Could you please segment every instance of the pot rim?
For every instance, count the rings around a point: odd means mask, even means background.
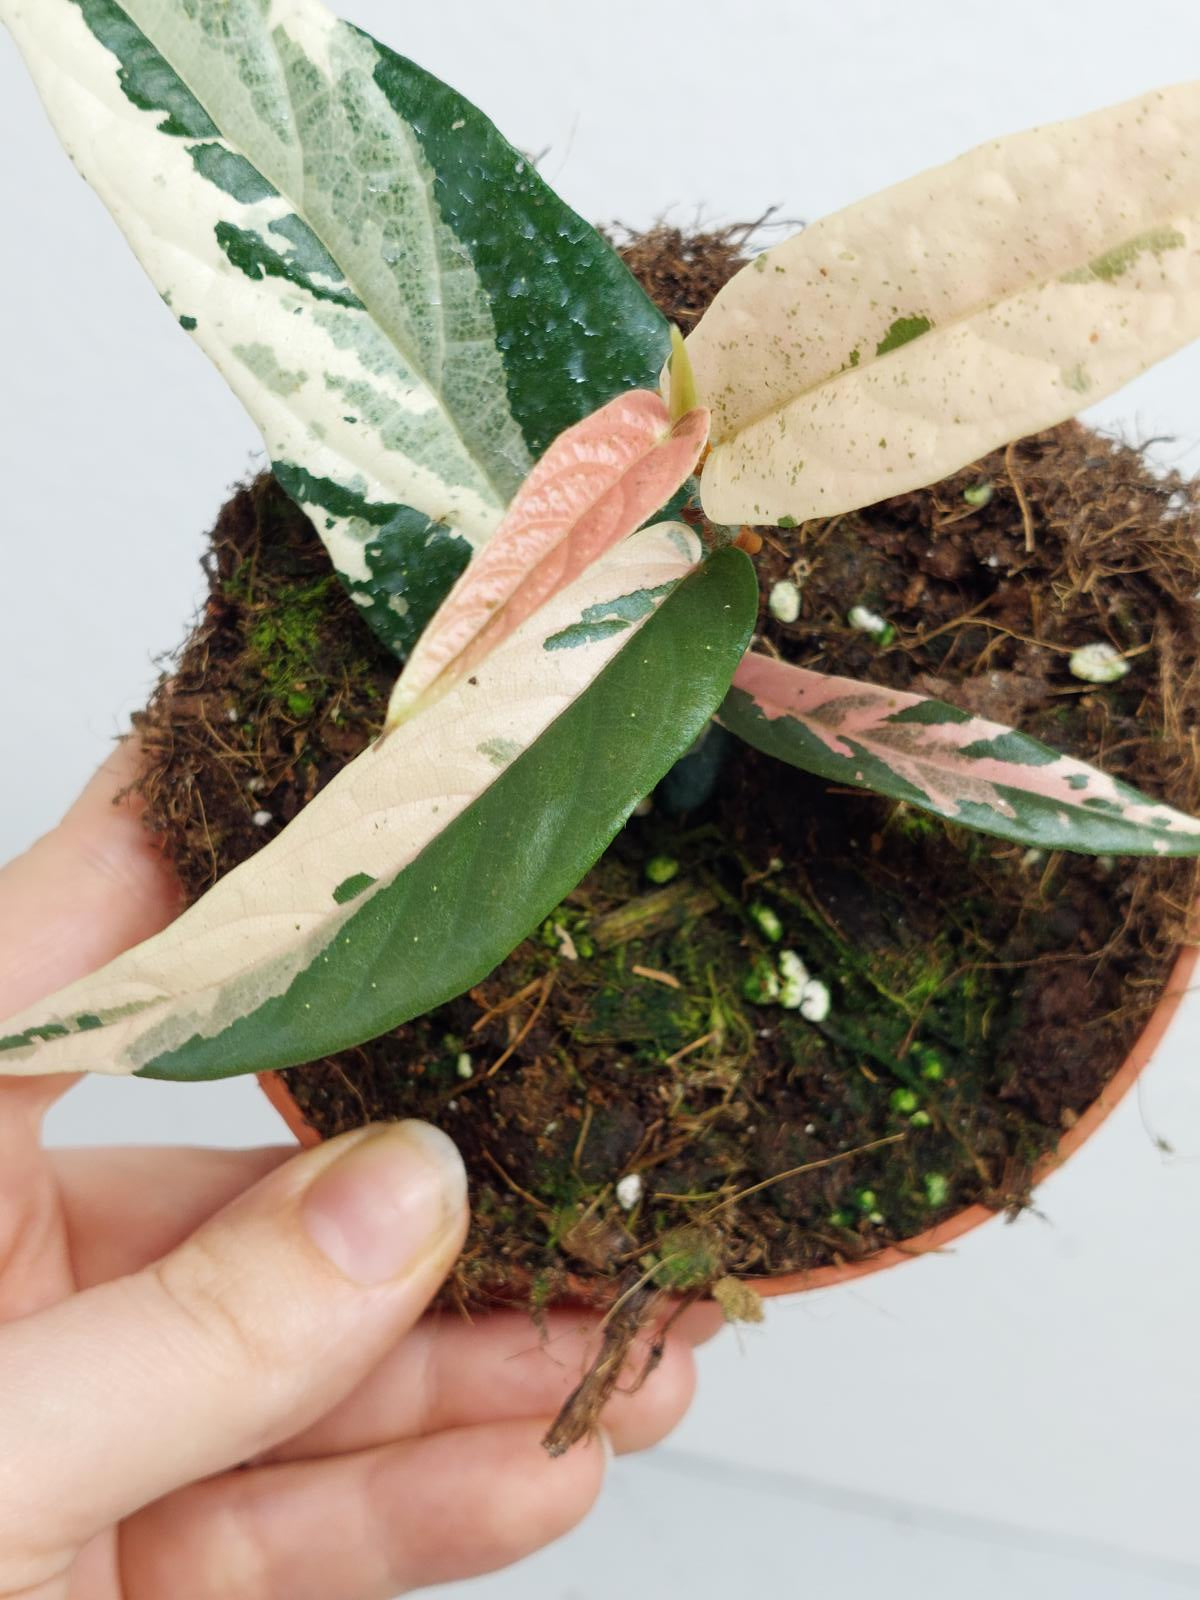
[[[1034,1169],[1032,1184],[1036,1186],[1065,1163],[1108,1119],[1156,1054],[1187,995],[1200,960],[1200,943],[1181,946],[1160,998],[1122,1065],[1075,1123]],[[766,1299],[832,1287],[945,1250],[948,1246],[1002,1213],[976,1202],[918,1234],[857,1260],[768,1277],[748,1277],[744,1280]],[[321,1142],[321,1136],[305,1119],[279,1070],[258,1074],[260,1087],[301,1146],[309,1149]],[[580,1281],[575,1303],[595,1303],[595,1290]]]

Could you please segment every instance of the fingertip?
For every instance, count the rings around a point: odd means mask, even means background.
[[[693,1348],[698,1348],[711,1341],[727,1326],[725,1317],[719,1306],[710,1301],[701,1301],[690,1307],[671,1326],[672,1337],[681,1339]]]
[[[422,1281],[432,1294],[461,1248],[467,1225],[467,1177],[460,1153],[447,1136],[424,1122],[404,1121],[375,1126],[316,1172],[302,1199],[300,1211],[306,1235],[345,1278],[363,1287],[408,1277]]]

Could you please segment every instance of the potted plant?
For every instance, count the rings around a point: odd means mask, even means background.
[[[68,150],[112,209],[179,322],[216,360],[265,433],[273,477],[236,498],[216,530],[210,615],[145,720],[151,814],[168,829],[194,904],[169,930],[5,1025],[0,1072],[94,1070],[186,1079],[290,1069],[292,1124],[322,1131],[388,1113],[435,1115],[461,1143],[478,1179],[477,1231],[453,1287],[465,1299],[586,1297],[615,1303],[607,1358],[662,1292],[716,1292],[736,1311],[746,1275],[796,1288],[796,1270],[854,1271],[933,1222],[953,1232],[978,1202],[1019,1204],[1044,1161],[1094,1122],[1167,972],[1163,948],[1181,940],[1197,855],[1196,503],[1064,420],[1200,331],[1199,89],[1184,87],[990,146],[817,224],[740,266],[683,339],[614,253],[462,97],[314,2],[170,9],[142,0],[0,0]],[[187,805],[200,776],[234,796],[203,868],[189,862]],[[619,1365],[603,1358],[562,1434],[590,1416]]]

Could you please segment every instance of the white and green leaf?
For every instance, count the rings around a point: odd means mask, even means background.
[[[487,974],[577,883],[641,798],[694,739],[722,698],[753,627],[758,592],[750,564],[738,550],[721,550],[696,570],[701,545],[690,529],[665,523],[633,535],[561,592],[440,701],[434,715],[414,717],[347,766],[274,841],[221,880],[167,930],[3,1025],[0,1074],[89,1071],[187,1078],[214,1077],[299,1063],[372,1037],[461,992]]]
[[[770,523],[840,513],[936,481],[1013,438],[1056,424],[1106,395],[1200,333],[1200,82],[1157,91],[1115,108],[999,140],[827,218],[756,258],[727,284],[686,342],[702,403],[713,411],[712,450],[701,481],[704,509],[716,522]]]
[[[1056,752],[1031,737],[939,701],[854,680],[816,673],[751,651],[739,667],[719,715],[720,723],[755,747],[790,764],[834,782],[868,790],[906,802],[969,827],[1031,846],[1103,854],[1200,855],[1200,821],[1155,801],[1088,764]]]
[[[15,34],[64,145],[110,209],[172,311],[211,356],[261,428],[279,481],[312,518],[371,625],[397,650],[407,650],[475,549],[488,540],[531,465],[560,432],[627,388],[653,386],[670,342],[666,325],[601,236],[564,205],[479,111],[436,79],[308,0],[0,0],[0,16]]]

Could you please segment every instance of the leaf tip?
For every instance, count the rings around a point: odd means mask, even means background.
[[[672,324],[670,330],[672,350],[668,365],[669,379],[669,410],[672,423],[677,423],[699,406],[695,376],[684,338],[677,325]]]

